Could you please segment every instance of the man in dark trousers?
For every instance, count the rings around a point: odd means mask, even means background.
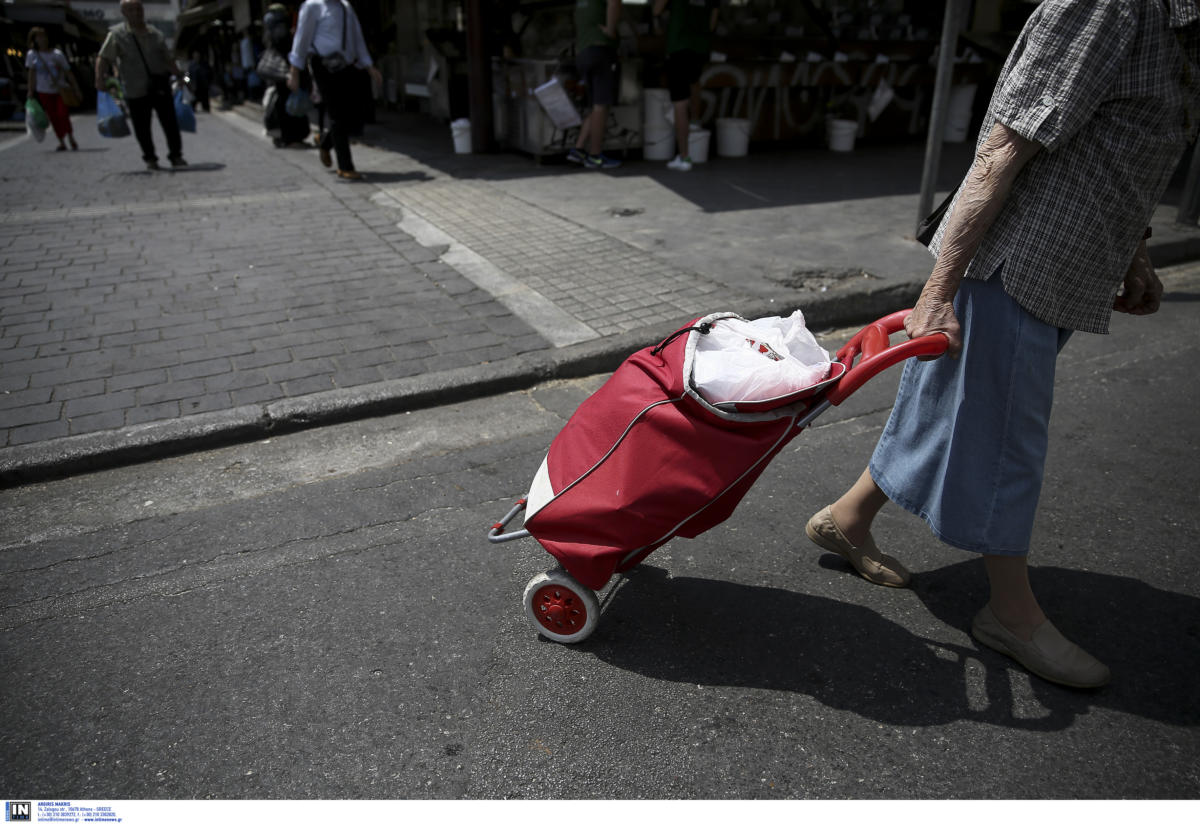
[[[156,113],[167,140],[169,160],[173,168],[187,165],[182,155],[182,144],[171,86],[171,77],[177,74],[177,68],[167,48],[163,35],[156,29],[146,24],[142,0],[122,0],[120,8],[126,22],[112,27],[97,57],[95,69],[96,90],[104,91],[114,63],[124,87],[124,94],[135,134],[148,169],[155,170],[159,168],[151,130],[152,113]]]
[[[382,83],[382,77],[369,55],[357,15],[345,0],[306,0],[300,9],[297,26],[288,60],[290,65],[288,87],[292,92],[300,88],[300,71],[310,62],[313,78],[331,120],[330,129],[322,138],[319,148],[321,162],[327,167],[332,166],[331,149],[336,156],[338,178],[354,182],[364,178],[354,167],[349,140],[361,118],[356,87],[359,77],[354,67],[366,69],[375,83]]]

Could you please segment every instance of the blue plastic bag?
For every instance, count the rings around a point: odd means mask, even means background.
[[[298,89],[290,94],[286,100],[285,107],[287,114],[293,117],[303,117],[308,115],[312,108],[312,104],[310,96],[302,89]]]
[[[100,134],[105,137],[116,138],[127,136],[131,133],[125,112],[122,108],[110,94],[104,91],[97,91],[97,127]]]
[[[191,106],[184,102],[182,88],[176,92],[174,101],[176,116],[180,130],[193,133],[196,132],[196,120],[194,111]]]

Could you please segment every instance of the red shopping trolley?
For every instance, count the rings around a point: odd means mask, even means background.
[[[533,577],[524,590],[524,610],[540,634],[557,642],[578,643],[593,633],[601,610],[596,594],[614,575],[630,569],[675,537],[694,538],[727,519],[776,453],[828,408],[839,404],[874,375],[910,357],[941,355],[947,342],[941,333],[891,345],[889,336],[900,331],[910,310],[902,310],[866,326],[837,351],[826,380],[771,399],[711,404],[697,391],[691,378],[699,338],[734,313],[714,313],[685,325],[656,346],[640,350],[627,359],[598,391],[584,401],[552,442],[528,492],[487,534],[491,542],[500,543],[532,536],[560,565]],[[523,529],[505,533],[510,522],[524,511]]]

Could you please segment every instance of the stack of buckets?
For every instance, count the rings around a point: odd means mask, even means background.
[[[464,118],[451,121],[452,136],[456,153],[465,154],[472,152],[471,120]]]
[[[670,100],[669,90],[660,88],[646,88],[644,92],[644,102],[643,157],[647,160],[672,160],[676,155],[673,105]],[[696,128],[694,123],[689,135],[688,153],[693,163],[702,163],[707,161],[711,134],[709,130]]]
[[[740,118],[718,118],[716,122],[717,130],[717,154],[723,157],[742,157],[747,156],[750,132],[750,120]]]
[[[826,122],[826,132],[827,144],[830,150],[840,152],[849,152],[853,150],[859,127],[858,120],[835,118],[828,118]]]
[[[973,84],[955,86],[952,88],[946,121],[943,132],[943,141],[948,142],[963,142],[967,139],[973,114],[973,107],[977,86]]]

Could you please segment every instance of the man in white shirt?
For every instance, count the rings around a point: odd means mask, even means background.
[[[291,51],[288,56],[290,67],[288,85],[292,92],[300,88],[300,73],[307,61],[311,63],[312,74],[331,120],[330,128],[322,137],[319,147],[321,162],[328,167],[332,165],[331,150],[336,154],[339,178],[345,180],[362,180],[362,175],[355,170],[350,150],[349,137],[361,117],[354,87],[360,77],[354,69],[366,69],[375,84],[382,83],[382,77],[369,55],[358,18],[352,7],[344,0],[305,0],[300,9]]]

